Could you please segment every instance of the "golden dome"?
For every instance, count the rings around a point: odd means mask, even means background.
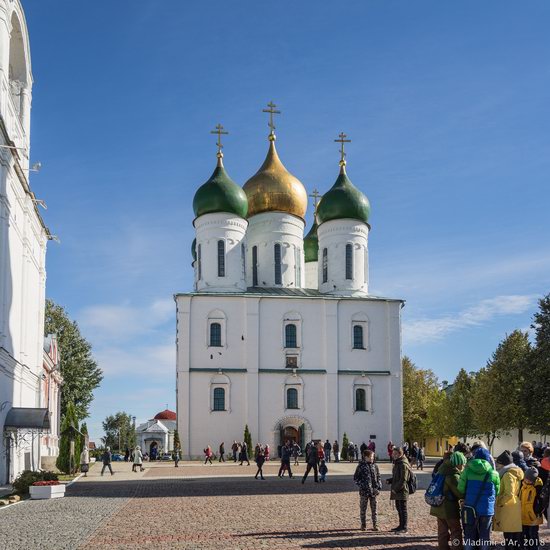
[[[271,134],[269,150],[265,160],[259,171],[246,182],[243,188],[248,199],[248,218],[263,212],[286,212],[304,219],[307,207],[307,193],[302,183],[294,176],[288,172],[280,160],[275,147],[275,136]]]

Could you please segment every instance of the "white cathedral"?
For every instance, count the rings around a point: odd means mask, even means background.
[[[223,441],[228,449],[233,440],[242,441],[245,424],[249,427],[253,443],[269,444],[274,451],[283,440],[295,440],[302,445],[311,440],[341,441],[344,433],[356,444],[373,439],[379,452],[391,441],[403,441],[401,342],[401,300],[370,295],[368,246],[370,205],[366,196],[352,184],[346,173],[343,133],[339,176],[316,207],[314,224],[304,238],[308,194],[301,182],[284,167],[276,151],[273,121],[274,105],[270,103],[271,127],[267,157],[258,171],[242,188],[230,179],[223,165],[220,140],[223,128],[218,127],[218,162],[211,178],[198,189],[193,200],[195,237],[192,246],[195,280],[193,292],[176,294],[177,318],[177,423],[184,458],[199,457],[208,444],[215,449]]]

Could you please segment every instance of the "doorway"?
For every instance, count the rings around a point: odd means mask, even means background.
[[[299,434],[298,429],[297,429],[293,427],[289,426],[284,429],[283,434],[283,444],[287,442],[285,441],[298,442],[299,444]]]

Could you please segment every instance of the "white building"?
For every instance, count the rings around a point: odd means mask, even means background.
[[[40,467],[40,434],[49,427],[49,414],[41,397],[43,366],[43,346],[45,291],[45,263],[46,245],[50,235],[38,211],[37,200],[29,185],[30,112],[31,104],[32,80],[28,32],[20,0],[0,0],[0,431],[0,485],[12,479],[23,469]]]
[[[276,153],[274,132],[270,132],[267,158],[258,172],[241,189],[225,172],[220,149],[216,170],[194,197],[196,239],[193,244],[195,291],[176,295],[177,315],[177,422],[184,457],[200,457],[204,448],[243,439],[245,424],[249,427],[253,442],[267,443],[274,449],[284,440],[293,439],[302,444],[310,440],[341,440],[345,432],[354,443],[375,439],[379,446],[403,439],[402,416],[401,325],[402,300],[371,296],[368,291],[368,247],[370,203],[347,177],[343,152],[337,182],[322,198],[316,210],[316,224],[304,239],[307,193],[302,183],[285,169]]]
[[[160,454],[174,450],[174,433],[176,429],[176,413],[167,409],[156,414],[154,418],[140,425],[136,429],[136,441],[144,454],[147,453],[151,456],[154,455],[160,456]]]

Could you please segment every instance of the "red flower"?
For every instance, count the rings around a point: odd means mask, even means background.
[[[58,485],[61,483],[58,481],[38,481],[33,483],[33,486],[53,486]]]

